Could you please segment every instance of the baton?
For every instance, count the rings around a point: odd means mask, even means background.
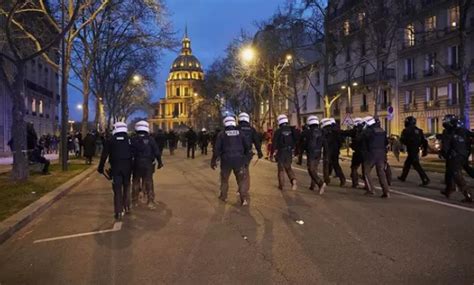
[[[104,173],[102,173],[104,177],[108,180],[112,180],[110,173],[111,171],[110,169],[106,169]]]
[[[260,158],[258,158],[253,165],[254,166],[259,162]]]

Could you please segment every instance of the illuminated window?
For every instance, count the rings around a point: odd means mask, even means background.
[[[410,24],[406,27],[405,32],[405,45],[409,47],[411,47],[415,45],[415,28],[413,24]]]
[[[43,101],[41,100],[39,100],[38,111],[39,109],[39,114],[43,114]]]
[[[180,66],[184,66],[184,62],[182,62],[181,61]]]
[[[32,98],[31,104],[31,108],[32,112],[36,112],[36,99],[34,98]]]
[[[432,32],[436,30],[436,16],[431,16],[426,18],[425,19],[425,31],[428,32]]]
[[[345,36],[349,35],[350,31],[350,25],[349,20],[345,20],[343,24],[343,31],[344,35],[347,35]]]
[[[460,13],[459,10],[459,6],[455,6],[448,9],[448,21],[449,21],[448,25],[453,29],[457,28],[457,27],[459,23],[459,17]]]
[[[364,12],[360,12],[358,15],[358,21],[360,26],[362,26],[364,24],[366,16],[366,13]]]
[[[199,67],[199,65],[200,64],[196,63],[196,67]]]

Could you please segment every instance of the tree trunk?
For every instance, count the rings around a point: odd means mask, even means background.
[[[83,71],[83,76],[82,80],[83,86],[83,90],[82,117],[81,132],[83,136],[88,132],[89,111],[88,102],[89,104],[90,85],[91,73],[87,66],[86,66]]]
[[[14,81],[12,85],[13,90],[12,99],[12,125],[14,126],[12,129],[12,138],[14,145],[13,160],[13,164],[11,176],[13,180],[22,181],[27,180],[29,172],[28,174],[27,143],[27,137],[26,124],[24,120],[25,112],[25,86],[24,82],[25,78],[25,62],[18,62],[15,64],[16,72]]]
[[[301,129],[301,114],[299,100],[297,86],[295,70],[293,67],[293,85],[294,99],[294,103],[296,112],[297,122],[297,128]]]

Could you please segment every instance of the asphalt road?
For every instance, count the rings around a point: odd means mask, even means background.
[[[250,207],[239,207],[233,178],[229,201],[224,203],[217,199],[219,172],[209,169],[209,158],[198,155],[195,160],[184,159],[184,151],[180,149],[176,156],[164,156],[165,168],[155,173],[155,189],[159,203],[158,209],[152,211],[143,206],[136,209],[119,224],[113,224],[111,186],[102,176],[95,174],[84,181],[68,195],[0,247],[0,284],[263,284],[336,284],[474,284],[474,212],[472,206],[467,207],[455,201],[463,198],[457,192],[449,202],[439,194],[441,174],[430,174],[433,184],[430,188],[418,188],[419,179],[413,172],[406,183],[395,182],[393,188],[403,194],[394,194],[389,200],[363,196],[363,191],[337,187],[335,181],[322,197],[307,190],[310,181],[304,169],[296,170],[299,186],[298,191],[291,191],[288,183],[284,191],[277,190],[276,165],[267,161],[259,161],[251,170],[252,198]],[[53,241],[43,239],[62,237]]]

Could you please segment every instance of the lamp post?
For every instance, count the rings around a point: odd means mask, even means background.
[[[347,113],[352,114],[352,94],[351,90],[352,90],[351,86],[354,87],[358,86],[358,83],[356,82],[351,82],[353,83],[349,83],[346,87],[346,85],[342,85],[341,88],[342,89],[344,90],[347,89],[348,95],[348,109],[346,111]]]

